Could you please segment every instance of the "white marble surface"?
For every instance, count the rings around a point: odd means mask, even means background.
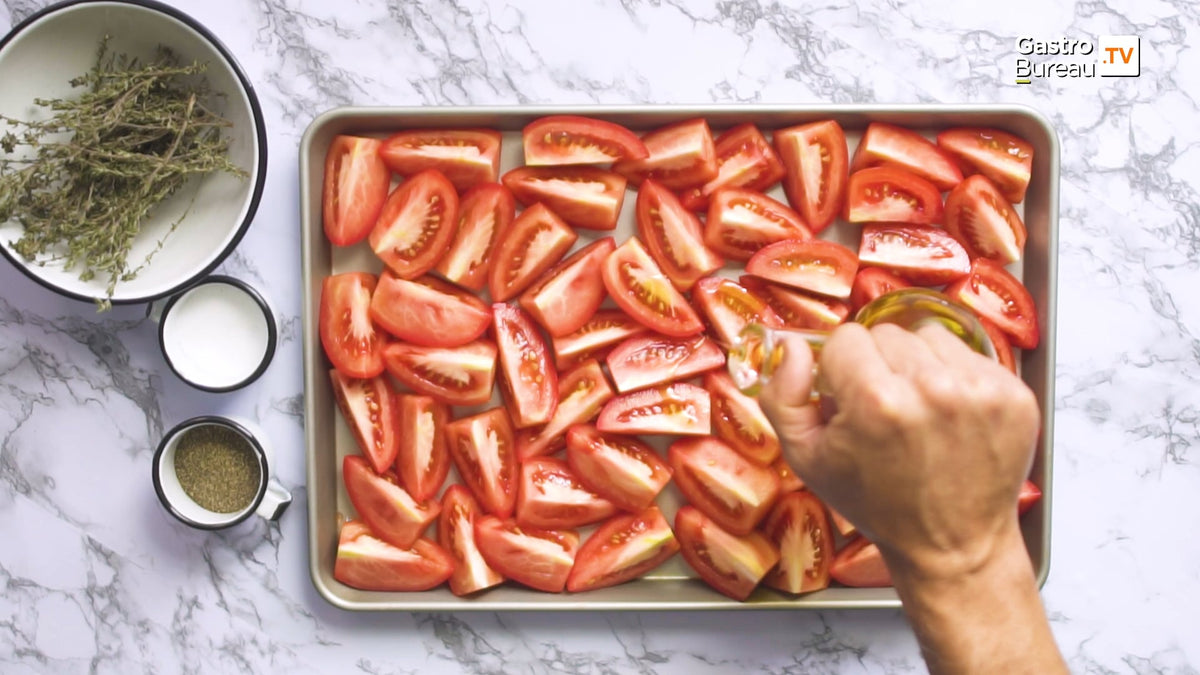
[[[1058,387],[1052,573],[1043,593],[1057,638],[1073,670],[1082,673],[1197,673],[1200,646],[1200,300],[1195,292],[1200,251],[1199,51],[1200,11],[1187,0],[1011,1],[995,6],[957,0],[923,3],[878,0],[811,4],[742,0],[398,1],[336,0],[180,0],[176,4],[213,29],[236,53],[256,85],[270,127],[270,173],[259,218],[224,270],[252,280],[270,296],[283,327],[281,348],[266,377],[238,396],[192,393],[168,373],[140,308],[120,308],[105,316],[41,289],[5,263],[0,269],[0,672],[157,672],[788,673],[921,672],[925,667],[898,612],[685,614],[355,615],[333,609],[317,596],[308,580],[301,408],[296,144],[314,114],[336,105],[634,102],[1023,102],[1041,108],[1057,125],[1063,148]],[[298,499],[278,526],[247,525],[223,534],[201,534],[181,527],[160,509],[148,479],[151,451],[165,427],[197,413],[251,413],[277,441],[279,474]],[[1142,77],[1013,85],[1014,38],[1024,34],[1042,38],[1141,35]],[[0,0],[0,30],[42,6],[42,0]]]

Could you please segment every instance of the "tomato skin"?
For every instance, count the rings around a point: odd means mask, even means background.
[[[522,134],[525,162],[526,166],[604,164],[626,159],[631,160],[646,159],[649,155],[649,151],[638,136],[622,126],[606,121],[571,115],[553,115],[540,118],[525,127]]]
[[[852,541],[836,554],[830,567],[830,576],[836,581],[846,586],[855,587],[891,587],[893,583],[890,573],[877,546],[861,536]]]
[[[662,270],[680,291],[687,291],[699,279],[723,266],[725,261],[706,247],[698,218],[683,207],[674,193],[652,179],[646,179],[638,191],[636,206],[636,221],[638,235]]]
[[[904,225],[870,225],[863,227],[858,258],[863,265],[882,267],[916,285],[929,286],[941,285],[965,277],[972,267],[965,249],[943,229],[932,227]]]
[[[487,329],[491,322],[491,310],[485,303],[474,296],[437,279],[426,277],[410,281],[395,276],[386,270],[381,276],[371,300],[370,309],[371,319],[393,336],[410,343],[424,346],[457,347],[478,339]]]
[[[580,549],[567,582],[567,591],[579,592],[614,586],[640,577],[661,565],[679,551],[680,546],[661,511],[653,506],[640,513],[615,516],[599,527]]]
[[[782,497],[763,524],[764,533],[780,551],[780,563],[762,580],[765,585],[793,594],[801,594],[823,589],[829,586],[831,561],[834,554],[833,537],[823,504],[808,491],[789,493]]]
[[[387,167],[378,156],[380,143],[377,139],[340,135],[334,139],[326,156],[323,191],[323,225],[326,236],[336,246],[348,246],[358,243],[369,234],[386,200],[391,178]]]
[[[521,461],[537,456],[551,454],[565,447],[567,430],[573,425],[590,421],[596,416],[604,404],[613,397],[614,393],[597,360],[587,360],[559,379],[558,402],[554,415],[546,425],[540,428],[523,430],[517,437],[518,456]]]
[[[607,500],[587,489],[564,460],[551,457],[532,457],[522,462],[516,509],[516,523],[523,528],[536,528],[556,530],[577,528],[593,524],[609,518],[617,512],[617,507]]]
[[[521,295],[518,302],[552,337],[564,337],[583,327],[599,308],[607,294],[603,281],[596,272],[616,247],[612,237],[605,237],[577,251],[543,274],[538,281]]]
[[[622,510],[637,513],[651,506],[657,496],[671,479],[673,471],[653,449],[634,438],[601,433],[593,425],[582,424],[571,427],[567,435],[567,462],[584,487],[608,500]]]
[[[785,459],[780,457],[771,464],[772,469],[780,479],[781,495],[785,495],[789,493],[805,489],[805,484],[801,478],[795,473]]]
[[[493,306],[493,328],[499,352],[501,376],[501,391],[512,414],[515,426],[520,429],[549,422],[557,406],[558,376],[550,361],[549,350],[529,315],[520,308],[497,302]]]
[[[641,434],[707,435],[711,433],[710,400],[708,392],[691,384],[678,382],[621,395],[609,401],[601,411],[596,426],[601,432]]]
[[[741,187],[756,191],[764,191],[780,181],[785,176],[785,170],[776,153],[758,128],[749,122],[729,129],[716,138],[715,145],[718,167],[717,176],[700,187],[685,192],[680,198],[687,210],[706,211],[713,194],[721,188],[730,187]]]
[[[711,438],[696,438],[676,440],[668,449],[668,461],[674,471],[674,481],[690,504],[700,510],[724,529],[735,535],[745,535],[753,531],[771,509],[780,491],[778,476],[770,468],[751,462],[721,441]]]
[[[805,330],[830,330],[848,319],[851,311],[849,304],[845,301],[824,297],[762,281],[745,274],[738,282],[764,300],[787,327]]]
[[[418,502],[399,485],[395,475],[390,472],[380,475],[374,472],[364,458],[356,455],[346,455],[343,461],[343,476],[347,494],[360,517],[381,540],[402,549],[410,548],[437,517],[442,509],[437,501]]]
[[[848,150],[844,131],[836,121],[827,120],[776,130],[773,135],[773,143],[785,169],[784,190],[789,203],[797,210],[814,233],[819,233],[831,224],[839,212],[845,193],[847,180]]]
[[[779,552],[765,536],[756,531],[744,536],[734,535],[724,530],[693,506],[683,506],[676,513],[674,530],[681,546],[681,553],[687,563],[715,590],[737,601],[745,601],[765,576],[779,561]]]
[[[522,212],[514,221],[494,252],[494,259],[488,281],[489,291],[494,302],[503,302],[518,295],[562,258],[578,239],[578,235],[557,215],[543,204],[535,204]]]
[[[489,565],[509,579],[538,590],[553,593],[561,592],[564,588],[579,547],[579,534],[570,530],[555,531],[520,527],[512,520],[502,520],[494,516],[486,516],[476,521],[475,538],[480,551]]]
[[[798,214],[786,205],[770,197],[757,192],[736,188],[724,188],[714,194],[708,209],[703,241],[714,251],[728,258],[745,261],[766,245],[789,239],[811,239],[813,234]]]
[[[946,288],[945,293],[970,308],[980,316],[995,323],[998,328],[1011,338],[1012,345],[1024,349],[1035,349],[1039,341],[1037,309],[1031,296],[1019,280],[998,264],[985,258],[979,258],[970,264],[969,274]]]
[[[468,490],[458,483],[448,487],[442,498],[442,513],[437,526],[437,542],[454,560],[454,569],[449,579],[449,585],[453,594],[462,597],[498,585],[505,579],[489,566],[483,558],[475,542],[474,533],[475,522],[482,517],[482,511]]]
[[[602,359],[611,347],[627,338],[648,332],[645,327],[618,309],[601,309],[596,312],[583,326],[569,335],[552,338],[552,346],[555,356],[555,365],[562,373],[589,358]]]
[[[520,167],[504,174],[501,180],[512,192],[516,199],[527,206],[541,202],[573,227],[596,230],[615,230],[625,195],[626,179],[618,174],[593,167],[552,167]],[[598,192],[592,188],[599,186]]]
[[[1015,358],[1009,339],[996,324],[984,318],[976,316],[991,341],[998,362],[1012,373],[1017,375],[1017,370]]]
[[[944,218],[944,208],[940,192],[934,184],[916,175],[895,167],[884,166],[864,169],[849,174],[845,218],[851,223],[868,223],[873,222],[927,225],[941,223]]]
[[[397,434],[397,412],[394,393],[386,378],[377,376],[369,379],[350,378],[336,370],[331,370],[330,375],[336,402],[345,422],[351,431],[362,454],[368,458],[377,473],[384,473],[394,462],[399,449],[399,442]]]
[[[1033,483],[1027,479],[1022,483],[1018,498],[1018,515],[1023,515],[1033,508],[1033,506],[1042,498],[1042,491]]]
[[[425,501],[436,497],[447,477],[450,464],[449,454],[446,448],[444,428],[449,421],[448,407],[430,397],[415,395],[398,395],[396,401],[399,434],[399,450],[396,456],[395,467],[403,487],[418,501]]]
[[[693,296],[694,301],[719,341],[726,345],[734,344],[738,340],[743,329],[753,322],[769,328],[781,328],[785,324],[763,297],[744,284],[722,277],[707,277],[696,284]]]
[[[1027,237],[1025,225],[1010,204],[993,183],[985,176],[977,174],[966,179],[953,189],[945,200],[945,226],[947,231],[964,246],[971,258],[986,257],[1007,265],[1020,260]]]
[[[836,510],[830,507],[829,510],[831,522],[844,537],[852,537],[857,531],[856,526]]]
[[[705,374],[704,387],[711,395],[713,434],[747,459],[761,466],[768,466],[780,459],[782,449],[778,436],[763,412],[756,399],[742,394],[727,373],[718,371]]]
[[[934,184],[939,192],[950,190],[963,179],[962,172],[952,159],[935,144],[914,131],[884,123],[874,122],[869,124],[852,159],[850,169],[852,173],[868,167],[874,167],[882,165],[900,167]]]
[[[449,281],[467,289],[478,292],[486,285],[494,261],[491,253],[505,237],[515,218],[515,200],[510,191],[499,183],[482,183],[468,190],[460,200],[457,231],[448,251],[435,266],[435,270]]]
[[[453,185],[437,170],[426,170],[401,183],[389,196],[369,236],[369,244],[377,256],[398,276],[404,279],[416,279],[432,269],[445,253],[456,233],[457,225],[458,197]]]
[[[630,316],[652,330],[673,337],[684,337],[703,332],[703,325],[695,312],[658,266],[637,237],[631,237],[611,254],[605,262],[602,275],[606,289],[616,304]]]
[[[326,277],[323,282],[319,311],[319,334],[324,351],[331,364],[340,372],[350,377],[361,378],[372,378],[382,374],[384,366],[383,354],[386,338],[377,329],[371,319],[369,310],[371,299],[377,284],[376,276],[368,273],[344,273]]]
[[[684,190],[699,186],[716,177],[718,170],[714,141],[707,121],[701,117],[670,125],[648,133],[641,138],[650,156],[641,160],[624,160],[613,164],[613,170],[627,178],[629,182],[639,185],[646,179],[653,179],[672,190]]]
[[[515,506],[517,486],[517,461],[513,430],[508,415],[503,408],[497,407],[475,415],[450,422],[445,429],[448,449],[460,477],[484,510],[503,519],[511,516]]]
[[[745,268],[748,274],[780,284],[839,299],[848,299],[860,258],[851,250],[835,242],[822,239],[781,241],[763,248],[748,261]]]
[[[428,539],[418,539],[411,548],[401,549],[373,536],[364,524],[357,521],[347,521],[342,527],[333,573],[334,578],[347,586],[367,591],[412,592],[429,590],[442,584],[451,576],[455,562],[445,551]]]
[[[996,129],[982,128],[955,128],[942,131],[937,136],[937,146],[961,162],[992,180],[1006,199],[1014,204],[1023,201],[1031,176],[1034,150],[1031,144],[1016,136]]]
[[[484,404],[490,399],[495,378],[497,349],[495,344],[486,340],[477,341],[455,348],[427,347],[396,342],[387,346],[384,351],[385,367],[391,375],[418,393],[430,396],[446,404],[464,406]],[[447,377],[446,371],[454,368],[457,378]],[[467,383],[461,384],[463,377]]]
[[[862,267],[856,274],[850,297],[850,303],[855,313],[865,305],[884,294],[895,290],[907,288],[911,286],[907,281],[883,268],[879,267]]]
[[[606,358],[607,365],[618,391],[624,393],[671,381],[687,379],[704,372],[721,367],[725,364],[725,355],[716,344],[702,335],[685,338],[673,338],[655,335],[647,335],[630,338],[613,349]]]
[[[457,191],[465,191],[481,183],[495,182],[498,176],[501,144],[501,133],[488,129],[466,129],[462,130],[409,130],[394,134],[385,140],[379,150],[380,159],[393,171],[402,176],[412,176],[429,169],[438,170],[447,178]],[[461,152],[459,157],[455,157],[446,150],[457,149]]]

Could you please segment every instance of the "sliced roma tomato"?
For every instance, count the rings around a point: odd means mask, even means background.
[[[497,349],[494,343],[486,340],[477,341],[455,348],[427,347],[402,343],[392,343],[383,351],[387,371],[417,393],[424,394],[451,405],[481,405],[490,399],[495,378]]]
[[[739,281],[745,288],[763,299],[780,318],[785,326],[805,330],[829,330],[846,321],[850,314],[850,307],[848,303],[840,300],[820,297],[807,293],[771,284],[744,274]]]
[[[683,337],[700,333],[703,329],[703,325],[693,309],[658,266],[637,237],[631,237],[611,254],[605,262],[602,275],[605,286],[615,303],[630,316],[652,330],[670,336]]]
[[[520,483],[516,508],[516,521],[519,526],[546,529],[571,529],[593,524],[610,517],[617,512],[617,506],[586,488],[564,460],[551,457],[533,457],[522,462]]]
[[[939,191],[949,191],[963,179],[962,172],[952,159],[932,142],[911,130],[887,124],[875,122],[869,125],[862,138],[851,162],[850,171],[855,172],[865,168],[883,165],[902,168],[934,184]]]
[[[611,401],[602,409],[597,421],[597,428],[604,432],[635,434],[707,435],[711,433],[710,396],[705,390],[687,383],[672,383],[619,396]]]
[[[943,229],[933,227],[910,225],[892,225],[881,224],[863,226],[858,257],[862,265],[882,267],[916,285],[934,286],[944,284],[966,276],[971,266],[970,259],[961,245]]]
[[[458,484],[449,486],[442,498],[442,514],[437,527],[438,544],[454,559],[454,570],[448,581],[451,591],[457,596],[464,596],[498,585],[505,579],[487,564],[479,551],[474,538],[475,523],[483,516],[479,506],[466,487]]]
[[[559,379],[558,402],[553,418],[544,426],[536,429],[523,430],[517,437],[518,458],[523,461],[532,457],[554,453],[565,446],[567,430],[573,425],[590,421],[596,416],[604,404],[613,397],[614,393],[597,360],[587,360]]]
[[[652,256],[679,291],[686,291],[700,278],[723,266],[724,261],[706,247],[698,218],[683,207],[674,193],[652,179],[646,179],[638,191],[636,210],[637,232]]]
[[[640,160],[626,160],[615,163],[612,170],[626,177],[629,181],[639,185],[646,179],[653,179],[672,190],[682,190],[699,186],[716,177],[718,170],[715,147],[708,123],[702,117],[666,126],[645,135],[642,140],[649,153],[647,158]]]
[[[945,229],[964,246],[971,257],[985,257],[1006,264],[1020,260],[1027,237],[1027,231],[1021,219],[1011,205],[988,178],[977,174],[966,179],[953,189],[945,200]]]
[[[652,448],[631,437],[603,434],[591,425],[575,425],[567,433],[567,462],[584,486],[626,511],[637,513],[650,506],[672,477],[672,470]]]
[[[812,233],[796,213],[786,205],[763,194],[738,188],[724,188],[713,195],[709,208],[704,233],[704,241],[714,251],[728,258],[745,261],[764,246],[780,241],[791,239],[812,239]]]
[[[981,317],[977,317],[981,325],[984,329],[992,344],[997,361],[1013,373],[1017,374],[1016,362],[1011,345],[1007,336],[992,322]]]
[[[613,349],[606,358],[608,368],[618,391],[624,393],[667,382],[686,379],[724,365],[725,357],[719,346],[702,335],[680,338],[674,338],[656,335],[647,335],[630,338]]]
[[[781,457],[771,464],[772,469],[780,479],[781,494],[785,494],[804,489],[805,485],[803,481],[792,469],[785,459]]]
[[[981,128],[955,128],[940,132],[937,137],[937,145],[943,150],[993,181],[1007,200],[1015,204],[1023,201],[1031,177],[1033,148],[1029,143],[1009,133],[995,129]]]
[[[785,174],[784,168],[775,152],[756,126],[746,123],[730,129],[718,136],[715,141],[718,169],[717,175],[702,186],[685,192],[682,197],[683,206],[694,211],[707,210],[711,196],[720,189],[730,187],[743,187],[750,190],[764,191],[782,179]]]
[[[529,205],[543,203],[571,225],[580,228],[598,230],[614,230],[624,199],[626,179],[618,174],[594,167],[521,167],[505,173],[501,180],[522,204]]]
[[[478,184],[496,181],[499,173],[501,133],[487,129],[447,130],[422,130],[404,131],[393,135],[384,141],[379,153],[382,160],[393,171],[402,176],[412,176],[429,169],[439,170],[458,191],[465,191]]]
[[[474,291],[480,291],[487,283],[489,272],[493,264],[493,252],[498,244],[505,236],[515,217],[515,200],[507,188],[498,183],[482,183],[470,189],[460,200],[457,231],[448,251],[435,266],[436,271],[451,282]]]
[[[552,367],[548,347],[530,317],[520,308],[496,302],[493,306],[494,329],[499,355],[501,375],[501,390],[517,428],[524,428],[548,422],[553,415],[557,405],[558,382],[557,371]]]
[[[556,264],[577,240],[578,236],[566,223],[547,207],[541,204],[536,204],[525,210],[516,218],[496,249],[487,255],[494,258],[490,272],[488,287],[493,300],[497,302],[504,302],[522,292],[542,274]]]
[[[377,283],[376,277],[368,273],[344,273],[326,277],[323,282],[319,313],[319,332],[325,354],[335,368],[349,377],[368,378],[377,376],[383,372],[383,349],[386,339],[376,328],[371,319],[369,309],[371,298]]]
[[[744,457],[761,466],[767,466],[780,458],[781,445],[777,435],[755,398],[742,394],[726,372],[709,372],[704,379],[704,386],[711,396],[713,433]]]
[[[940,193],[933,183],[901,169],[886,166],[864,169],[850,174],[845,218],[852,223],[879,222],[929,225],[942,222],[944,215],[943,205]]]
[[[675,533],[679,541],[684,559],[713,589],[740,602],[746,600],[758,584],[779,561],[779,552],[767,538],[756,531],[744,536],[739,536],[728,533],[693,506],[684,506],[675,513]]]
[[[541,591],[556,593],[561,592],[564,588],[579,546],[579,535],[572,530],[556,531],[520,527],[512,520],[502,520],[493,516],[485,516],[476,522],[475,537],[479,550],[488,564],[509,579]]]
[[[446,426],[447,446],[461,479],[486,512],[507,519],[512,513],[515,505],[517,486],[517,459],[512,425],[504,408],[497,408],[452,422]]]
[[[529,166],[598,164],[605,164],[620,160],[635,160],[648,158],[649,153],[642,141],[633,133],[624,127],[610,122],[573,115],[553,115],[536,120],[525,127],[522,134],[525,162]]]
[[[781,241],[763,248],[748,261],[745,268],[747,273],[761,278],[788,286],[810,291],[821,295],[844,299],[848,298],[859,262],[853,250],[832,241],[813,239]]]
[[[988,259],[980,258],[971,263],[968,275],[945,289],[945,293],[973,310],[980,316],[991,321],[1011,338],[1012,345],[1025,349],[1035,349],[1040,341],[1036,307],[1031,296],[1019,280],[998,264]]]
[[[576,561],[567,582],[567,591],[578,592],[614,586],[640,577],[659,566],[678,552],[680,547],[668,523],[660,510],[653,506],[640,513],[616,516],[602,525],[581,547],[576,557]]]
[[[323,225],[326,236],[335,245],[348,246],[359,242],[369,234],[386,200],[391,177],[386,166],[378,155],[380,144],[378,139],[340,135],[334,139],[326,156],[323,192]]]
[[[859,537],[848,544],[835,556],[830,567],[830,576],[839,583],[852,587],[892,587],[892,580],[881,553],[876,546],[863,537]]]
[[[440,504],[435,501],[417,501],[398,484],[395,474],[388,472],[378,476],[364,459],[356,455],[346,455],[343,461],[343,477],[348,497],[361,518],[376,536],[388,543],[403,549],[411,547],[440,513]]]
[[[835,509],[829,507],[830,518],[833,524],[839,532],[845,537],[852,537],[857,531],[856,526]]]
[[[564,337],[583,327],[596,312],[606,296],[606,290],[598,271],[616,247],[612,237],[605,237],[579,250],[543,274],[537,282],[520,296],[519,303],[553,337]]]
[[[331,370],[330,375],[337,404],[363,455],[368,458],[377,473],[385,473],[394,462],[399,448],[397,433],[397,423],[398,415],[391,386],[383,376],[366,379],[349,378],[336,370]]]
[[[780,491],[778,476],[769,468],[751,462],[723,442],[713,438],[679,439],[668,448],[668,461],[674,471],[674,482],[690,503],[731,533],[742,536],[751,532],[771,509]]]
[[[1022,515],[1028,512],[1042,497],[1042,491],[1033,483],[1027,479],[1023,483],[1020,490],[1018,500],[1018,514]]]
[[[764,523],[764,533],[780,551],[780,563],[762,580],[765,585],[793,594],[807,593],[828,587],[830,579],[830,567],[834,551],[833,537],[823,504],[808,491],[790,493],[781,498]]]
[[[865,305],[877,298],[892,291],[910,287],[908,282],[896,275],[882,268],[863,266],[856,274],[850,297],[850,303],[855,313]]]
[[[379,258],[397,275],[406,279],[414,279],[431,270],[445,253],[456,233],[457,223],[458,197],[452,184],[437,170],[428,170],[418,174],[400,184],[389,196],[369,237],[370,246]]]
[[[563,372],[589,358],[603,358],[610,347],[630,337],[647,332],[646,327],[631,318],[620,310],[602,310],[598,311],[580,328],[569,335],[552,339],[552,346],[555,356],[556,367]]]
[[[445,442],[445,427],[449,420],[449,411],[446,406],[430,397],[414,395],[399,395],[397,399],[399,439],[399,451],[396,457],[396,472],[404,488],[419,502],[437,497],[449,471],[450,461]]]
[[[742,331],[747,325],[754,323],[773,328],[783,327],[784,323],[768,304],[765,299],[737,282],[723,277],[709,277],[698,282],[692,298],[711,327],[716,337],[725,345],[732,345],[738,340]]]
[[[485,303],[474,296],[445,282],[429,277],[423,277],[413,281],[402,279],[385,270],[381,276],[370,305],[371,318],[381,327],[397,338],[415,344],[426,346],[457,347],[478,339],[487,329],[491,322],[491,310]]]
[[[848,159],[847,144],[843,129],[836,121],[828,120],[777,130],[773,135],[773,141],[785,170],[784,189],[789,202],[802,216],[814,233],[818,233],[831,224],[841,209],[846,187]]]
[[[452,575],[455,562],[443,549],[428,539],[419,539],[409,548],[399,548],[377,538],[359,521],[348,521],[342,526],[333,573],[334,578],[347,586],[367,591],[412,592],[429,590],[442,584]]]

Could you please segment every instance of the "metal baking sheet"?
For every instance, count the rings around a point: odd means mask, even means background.
[[[336,250],[323,236],[321,198],[325,154],[334,136],[345,133],[381,137],[401,129],[483,127],[504,131],[501,172],[522,164],[520,130],[531,121],[549,114],[577,114],[612,121],[639,133],[694,117],[706,117],[715,132],[747,121],[766,131],[824,119],[836,119],[846,131],[851,153],[868,122],[889,122],[932,134],[950,126],[986,126],[1006,130],[1028,140],[1035,149],[1031,184],[1020,210],[1028,230],[1026,253],[1019,272],[1037,304],[1042,335],[1040,347],[1020,354],[1020,372],[1039,400],[1044,424],[1031,476],[1044,492],[1044,498],[1022,520],[1022,529],[1040,587],[1048,575],[1050,556],[1051,461],[1053,429],[1055,322],[1059,157],[1058,137],[1046,118],[1030,108],[1007,105],[925,105],[913,106],[858,105],[852,106],[732,106],[710,107],[637,106],[418,108],[339,108],[322,114],[305,130],[300,149],[300,198],[304,308],[305,420],[311,577],[318,592],[336,607],[355,611],[650,610],[815,609],[896,608],[900,601],[892,589],[832,588],[797,597],[760,587],[744,604],[725,598],[700,581],[679,556],[646,577],[620,586],[581,594],[546,594],[509,583],[469,598],[457,598],[445,587],[421,593],[368,592],[346,587],[332,577],[340,521],[354,514],[343,489],[340,468],[343,455],[358,451],[335,406],[317,329],[321,282],[329,274],[352,270],[379,271],[380,264],[365,245]],[[620,242],[633,233],[634,191],[627,191],[620,223],[615,233],[581,232],[577,248],[610,233]],[[658,500],[669,520],[681,500],[672,483]],[[857,228],[835,225],[826,231],[857,250]],[[768,193],[784,200],[778,186]],[[471,411],[455,409],[456,417]]]

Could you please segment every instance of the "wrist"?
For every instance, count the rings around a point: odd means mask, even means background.
[[[1011,572],[1015,569],[1032,574],[1031,566],[1016,517],[997,524],[995,531],[965,544],[940,549],[904,550],[881,547],[881,551],[897,586],[908,585],[962,585]]]

